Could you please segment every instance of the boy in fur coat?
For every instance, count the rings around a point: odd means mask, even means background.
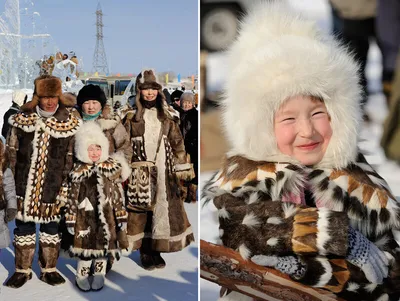
[[[66,225],[69,233],[73,235],[73,241],[69,249],[70,256],[79,258],[77,267],[76,282],[79,289],[85,291],[102,289],[106,271],[106,257],[110,254],[119,259],[121,250],[128,247],[126,232],[127,213],[124,208],[124,196],[121,183],[127,179],[130,173],[130,169],[123,155],[117,155],[109,156],[109,144],[107,138],[97,123],[91,121],[85,123],[76,135],[75,154],[78,161],[74,166],[70,174],[70,185],[69,189],[66,216]],[[89,281],[89,274],[93,259],[94,273],[92,284]]]
[[[221,240],[224,245],[238,251],[243,257],[260,265],[272,267],[291,276],[295,280],[307,285],[326,289],[347,300],[398,300],[400,296],[400,250],[398,242],[400,238],[400,206],[385,182],[357,151],[357,134],[361,117],[358,66],[344,48],[331,38],[323,36],[312,22],[305,20],[282,1],[266,2],[254,8],[243,22],[239,37],[230,50],[230,67],[226,81],[223,120],[231,148],[220,171],[216,173],[204,188],[204,196],[218,207]],[[224,295],[220,300],[253,300],[236,292]]]

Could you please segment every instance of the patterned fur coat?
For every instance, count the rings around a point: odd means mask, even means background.
[[[32,221],[39,223],[46,223],[52,221],[58,221],[60,217],[60,208],[65,196],[66,180],[73,164],[74,135],[79,128],[81,123],[78,119],[70,114],[61,102],[57,111],[52,117],[43,120],[33,109],[28,109],[10,117],[9,122],[12,128],[7,140],[7,144],[10,157],[10,166],[14,175],[18,205],[17,219],[27,222]]]
[[[256,255],[297,255],[307,264],[307,272],[300,282],[307,285],[328,289],[346,300],[387,300],[388,295],[396,301],[400,296],[400,250],[398,242],[400,238],[400,205],[392,195],[386,183],[371,167],[360,154],[355,163],[341,170],[331,169],[312,169],[290,163],[274,163],[250,160],[240,156],[226,158],[222,169],[214,175],[204,188],[204,196],[208,201],[212,200],[218,209],[220,228],[220,237],[224,245],[238,251],[246,259]],[[360,231],[382,250],[387,251],[392,259],[389,278],[385,280],[383,285],[370,284],[361,270],[344,259],[347,253],[347,233],[349,225]]]
[[[128,114],[125,125],[131,139],[130,154],[129,162],[150,161],[154,160],[160,131],[162,131],[162,137],[160,147],[155,164],[158,170],[157,183],[156,202],[153,212],[153,219],[151,232],[137,234],[134,228],[144,221],[128,220],[128,236],[130,244],[134,250],[139,245],[144,237],[152,238],[152,246],[154,250],[162,252],[172,252],[179,251],[191,243],[194,239],[193,233],[181,200],[178,179],[186,177],[191,165],[186,162],[186,154],[183,139],[177,122],[165,111],[161,115],[156,108],[144,109],[142,118],[136,121],[134,114]],[[136,233],[132,235],[129,233]]]
[[[69,248],[70,255],[76,257],[86,260],[93,258],[104,257],[108,254],[112,254],[119,259],[120,251],[128,247],[128,243],[125,231],[120,230],[117,226],[120,223],[127,221],[127,214],[124,208],[124,197],[121,183],[116,180],[120,178],[123,167],[120,162],[110,157],[107,161],[95,164],[77,162],[70,174],[70,185],[69,189],[66,216],[66,226],[70,227],[73,226],[75,231],[72,245]]]

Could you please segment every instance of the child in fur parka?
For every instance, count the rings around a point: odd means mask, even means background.
[[[130,173],[130,169],[124,157],[116,154],[109,156],[109,143],[98,123],[91,121],[84,124],[76,136],[75,155],[78,160],[70,174],[70,183],[66,215],[66,225],[68,230],[73,236],[73,241],[69,249],[70,255],[79,258],[76,277],[76,284],[82,291],[99,290],[103,287],[106,270],[106,257],[110,254],[119,259],[121,250],[128,247],[126,232],[127,213],[124,207],[124,196],[121,183],[127,179]],[[89,282],[89,274],[93,258],[94,274],[92,283]]]
[[[400,296],[400,254],[399,249],[400,207],[387,184],[367,162],[357,147],[357,134],[361,117],[359,102],[361,96],[357,65],[345,49],[334,40],[321,34],[314,23],[306,20],[282,1],[261,3],[244,19],[239,37],[229,52],[230,66],[226,80],[226,97],[223,104],[223,121],[231,149],[220,171],[215,174],[203,189],[204,197],[218,208],[220,237],[224,245],[238,251],[242,257],[263,266],[273,267],[305,285],[327,289],[345,300],[398,300]],[[231,292],[223,296],[221,300],[253,300],[236,292]]]

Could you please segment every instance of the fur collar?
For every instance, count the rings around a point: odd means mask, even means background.
[[[280,201],[285,196],[290,198],[289,194],[294,195],[299,195],[306,185],[318,202],[317,206],[333,210],[346,212],[353,226],[369,237],[376,237],[393,228],[397,230],[400,229],[400,205],[393,196],[387,184],[372,168],[360,153],[355,162],[342,169],[311,169],[304,166],[288,163],[276,163],[261,161],[253,161],[244,157],[236,156],[226,158],[222,169],[216,173],[204,187],[203,196],[208,201],[227,193],[236,197],[242,198],[248,203],[258,202],[263,198],[267,200]]]
[[[110,157],[106,161],[95,164],[91,164],[79,162],[74,164],[73,170],[70,173],[70,177],[72,182],[81,182],[85,179],[91,177],[95,173],[102,175],[107,178],[114,180],[120,177],[122,172],[122,164],[116,160]]]
[[[64,108],[61,108],[65,110],[68,114],[66,119],[59,119],[60,115],[61,114],[57,114],[59,110],[58,109],[55,115],[46,119],[40,118],[38,114],[34,112],[30,113],[21,112],[13,115],[8,120],[10,125],[21,129],[25,132],[31,132],[35,131],[36,127],[39,126],[50,135],[56,138],[62,138],[69,137],[75,134],[81,125],[81,121],[75,117]]]

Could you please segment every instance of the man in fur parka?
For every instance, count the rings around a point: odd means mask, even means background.
[[[306,20],[283,1],[263,3],[254,8],[244,20],[237,40],[229,51],[230,64],[226,80],[226,97],[223,102],[223,122],[231,147],[222,167],[204,187],[204,197],[216,205],[219,216],[219,235],[224,245],[238,251],[242,257],[260,265],[272,267],[307,285],[327,289],[346,300],[398,300],[400,291],[400,255],[399,251],[400,207],[386,183],[358,152],[357,137],[361,116],[359,101],[361,96],[357,65],[345,49],[329,36],[324,36],[313,22]],[[220,300],[253,300],[236,292],[230,292]]]
[[[145,70],[136,77],[136,100],[137,110],[127,114],[125,126],[130,137],[131,144],[130,149],[131,155],[129,161],[132,165],[155,161],[157,185],[152,192],[150,187],[141,187],[137,185],[139,178],[137,174],[132,173],[127,185],[128,235],[130,250],[140,249],[142,266],[146,269],[162,268],[166,265],[159,252],[174,252],[182,250],[195,239],[180,196],[179,183],[180,179],[190,180],[194,175],[192,165],[187,163],[184,142],[177,122],[179,118],[174,110],[170,109],[165,100],[161,85],[156,80],[154,70]],[[148,209],[138,206],[149,201],[148,193],[155,193],[155,205]]]
[[[62,92],[60,79],[49,75],[43,75],[35,79],[35,88],[32,100],[21,107],[21,112],[10,117],[9,122],[12,128],[7,139],[7,145],[10,158],[10,167],[14,175],[15,180],[18,212],[16,218],[16,227],[14,231],[15,263],[16,271],[6,282],[6,286],[18,288],[25,284],[32,276],[32,263],[35,251],[36,241],[36,224],[40,224],[39,241],[39,263],[41,270],[40,279],[51,285],[57,285],[66,282],[57,271],[56,266],[59,252],[60,242],[58,231],[58,223],[60,219],[60,210],[66,197],[67,187],[67,177],[72,167],[73,159],[74,136],[81,123],[77,118],[73,117],[65,107]]]
[[[106,270],[106,257],[111,254],[119,260],[121,249],[128,249],[126,233],[127,212],[124,207],[124,195],[121,183],[127,179],[130,174],[130,167],[122,154],[109,154],[109,141],[98,124],[93,121],[87,121],[76,135],[75,154],[78,161],[74,166],[69,178],[69,187],[66,216],[66,225],[69,231],[73,236],[73,241],[69,249],[70,256],[79,258],[76,279],[77,286],[83,291],[94,290],[99,290],[103,287]],[[94,276],[91,285],[89,281],[89,272],[92,262],[94,258]]]

